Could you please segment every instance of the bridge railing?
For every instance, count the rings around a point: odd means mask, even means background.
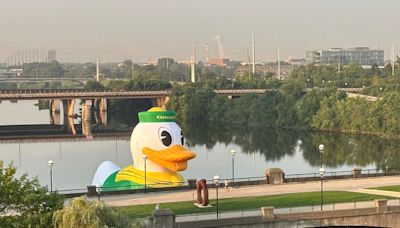
[[[97,90],[75,89],[43,89],[39,90],[0,90],[0,99],[33,99],[60,98],[102,97],[106,97],[143,96],[162,96],[169,95],[171,91],[167,90],[128,91],[122,90],[118,91],[112,90]],[[256,94],[261,94],[265,93],[268,89],[236,89],[234,90],[215,90],[213,91],[219,95],[235,95],[255,93]]]

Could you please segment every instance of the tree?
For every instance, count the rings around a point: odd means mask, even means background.
[[[49,193],[46,187],[41,186],[36,178],[31,180],[25,174],[18,178],[15,177],[16,169],[11,163],[8,167],[4,167],[1,162],[0,164],[0,227],[52,227],[52,216],[54,211],[63,208],[63,199],[58,193]]]
[[[54,226],[55,228],[80,227],[92,228],[103,227],[139,227],[139,224],[129,224],[129,222],[119,211],[114,208],[107,206],[103,201],[90,202],[85,199],[85,197],[78,197],[73,199],[72,200],[70,206],[65,208],[61,210],[56,211],[53,216]]]
[[[94,90],[104,90],[105,88],[101,83],[94,80],[90,80],[86,83],[85,88],[85,89]]]

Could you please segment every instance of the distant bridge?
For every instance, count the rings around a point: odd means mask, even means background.
[[[171,90],[147,91],[104,91],[82,90],[4,90],[0,92],[0,100],[26,100],[49,99],[97,99],[101,98],[112,99],[124,99],[157,98],[169,96]],[[262,94],[266,92],[266,89],[237,89],[235,90],[213,90],[217,95],[228,96],[239,96],[245,94]]]
[[[83,85],[85,85],[87,81],[92,80],[94,79],[92,78],[42,78],[44,77],[36,78],[23,78],[15,77],[13,78],[0,78],[0,82],[20,83],[25,82],[55,82],[70,81],[74,81],[79,83]]]

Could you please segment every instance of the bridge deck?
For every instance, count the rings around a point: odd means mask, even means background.
[[[155,98],[164,97],[169,95],[171,91],[170,90],[150,91],[104,91],[82,90],[4,90],[0,92],[0,100],[25,100],[48,99],[93,99],[98,98],[121,99],[132,99],[151,98]],[[232,96],[252,93],[259,94],[265,93],[267,89],[241,89],[237,90],[213,90],[217,95]]]

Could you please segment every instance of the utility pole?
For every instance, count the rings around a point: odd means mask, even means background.
[[[281,74],[280,69],[281,71],[280,66],[280,50],[278,47],[278,80],[281,80]]]
[[[191,82],[194,83],[195,83],[195,44],[193,44],[192,56],[191,61]]]
[[[96,58],[96,81],[99,82],[100,80],[100,75],[99,62],[99,58]]]
[[[253,63],[252,70],[253,76],[255,73],[255,44],[254,31],[252,34],[252,47],[253,53],[252,51]]]
[[[134,63],[132,58],[132,62],[131,60],[132,63],[131,68],[131,78],[133,81],[134,77]]]
[[[250,60],[249,49],[246,49],[247,59],[248,72],[249,80],[251,76],[250,64]]]
[[[391,49],[392,54],[391,52],[392,56],[391,62],[392,68],[392,76],[396,75],[395,74],[395,49],[393,45],[392,47],[392,51]]]

